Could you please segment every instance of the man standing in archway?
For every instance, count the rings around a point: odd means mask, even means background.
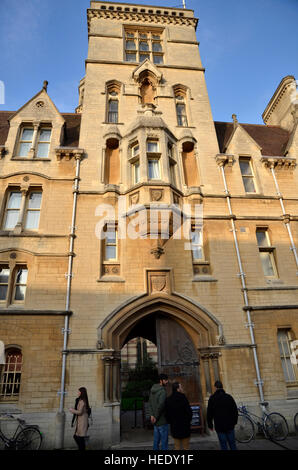
[[[153,450],[158,450],[161,443],[161,450],[168,450],[168,426],[165,414],[166,386],[168,382],[168,376],[165,374],[159,374],[159,384],[154,384],[151,389],[149,399],[149,409],[151,422],[154,426],[154,435]]]

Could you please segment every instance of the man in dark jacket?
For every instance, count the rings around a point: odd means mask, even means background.
[[[214,422],[214,426],[217,433],[220,444],[222,450],[228,450],[228,443],[231,450],[237,450],[236,446],[234,428],[238,420],[238,411],[237,406],[232,396],[228,394],[223,390],[223,386],[220,381],[216,381],[214,385],[216,389],[215,393],[209,397],[207,412],[207,419],[208,427],[213,431],[213,420]]]
[[[165,414],[166,386],[168,382],[168,376],[165,374],[159,374],[159,384],[154,384],[151,389],[149,399],[149,409],[151,422],[154,426],[154,437],[153,450],[159,450],[159,446],[161,442],[161,450],[168,450],[168,426]]]
[[[166,398],[165,407],[166,416],[167,420],[170,425],[172,437],[174,438],[174,446],[175,450],[180,450],[181,445],[183,450],[189,450],[189,443],[191,431],[191,427],[192,411],[188,400],[183,391],[181,384],[175,381],[172,386],[173,392],[171,396]]]

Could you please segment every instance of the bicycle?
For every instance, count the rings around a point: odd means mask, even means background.
[[[263,416],[260,417],[247,410],[246,406],[240,406],[238,409],[238,422],[235,428],[235,436],[237,441],[241,443],[247,443],[255,438],[255,425],[257,428],[258,432],[263,432],[265,438],[275,441],[281,441],[287,438],[289,431],[288,425],[286,419],[280,413],[274,412],[268,414],[267,412],[263,411]],[[264,403],[265,407],[269,403]]]
[[[5,418],[14,419],[18,420],[18,425],[12,437],[7,437],[4,433],[0,427],[0,450],[39,450],[42,442],[42,435],[37,425],[27,425],[23,419],[16,418],[12,415],[4,413],[0,415]]]

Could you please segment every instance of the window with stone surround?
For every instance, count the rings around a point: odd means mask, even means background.
[[[239,157],[239,164],[242,177],[242,179],[244,187],[246,193],[256,193],[256,187],[252,164],[251,159],[250,157]]]
[[[148,139],[146,145],[147,153],[148,175],[148,179],[151,180],[160,180],[161,178],[160,161],[160,157],[161,155],[159,149],[159,144],[158,140],[152,139]]]
[[[112,277],[119,276],[120,274],[119,246],[118,233],[118,228],[116,223],[112,222],[106,224],[103,229],[102,251],[101,272],[101,277]]]
[[[186,109],[187,91],[187,87],[183,85],[179,84],[175,84],[173,88],[175,99],[177,122],[178,126],[184,127],[188,127],[188,122]]]
[[[275,259],[275,247],[271,245],[268,229],[267,227],[257,227],[256,231],[256,235],[259,252],[264,274],[264,276],[269,278],[278,277],[278,274]]]
[[[278,330],[277,335],[280,357],[285,381],[287,384],[296,383],[298,382],[298,371],[297,362],[295,358],[293,361],[293,352],[290,344],[294,341],[294,336],[292,330],[289,328],[283,328]]]
[[[193,262],[196,262],[200,261],[204,259],[203,246],[203,238],[202,229],[200,228],[193,228],[193,229],[190,234]]]
[[[39,226],[40,211],[41,207],[42,191],[38,189],[31,188],[22,190],[19,188],[13,188],[8,191],[2,227],[5,230],[14,230],[18,224],[21,230],[37,230]]]
[[[5,356],[5,362],[1,376],[0,381],[0,402],[13,402],[18,400],[20,392],[21,380],[23,358],[22,357],[22,353],[20,349],[16,347],[10,347],[6,349]]]
[[[140,63],[147,59],[151,61],[155,64],[163,64],[164,60],[164,56],[162,38],[162,30],[158,29],[154,30],[151,30],[143,28],[139,29],[135,28],[126,28],[125,31],[125,60],[129,62],[136,62]]]
[[[106,83],[107,106],[106,117],[106,122],[111,123],[118,123],[119,121],[119,97],[121,90],[121,84],[119,81],[115,80],[111,80]]]
[[[11,268],[8,264],[0,264],[0,306],[5,307],[14,304],[20,304],[24,303],[25,299],[27,284],[28,270],[26,265],[20,265],[18,264]]]
[[[39,123],[25,124],[20,128],[20,136],[19,140],[15,157],[20,158],[48,158],[49,154],[51,138],[52,131],[51,126],[43,124],[38,122]]]

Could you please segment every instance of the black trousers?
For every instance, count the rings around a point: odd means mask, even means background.
[[[74,435],[73,437],[76,442],[78,446],[78,450],[83,451],[85,451],[85,437],[81,437],[81,436]]]

